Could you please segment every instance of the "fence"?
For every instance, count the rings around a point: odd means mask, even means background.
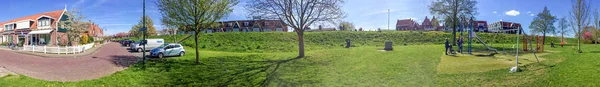
[[[87,50],[93,47],[95,43],[89,43],[89,44],[73,46],[43,46],[27,45],[23,46],[23,50],[22,51],[38,52],[46,54],[73,54],[85,52],[85,50]]]

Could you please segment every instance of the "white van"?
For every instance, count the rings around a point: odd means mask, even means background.
[[[147,43],[145,47],[145,51],[153,49],[158,47],[164,44],[164,39],[146,39],[147,41]],[[142,40],[139,41],[130,46],[130,50],[134,50],[138,52],[142,52],[143,51],[142,47],[144,46],[140,45],[140,42],[142,42]]]

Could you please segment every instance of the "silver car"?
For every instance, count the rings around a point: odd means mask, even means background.
[[[167,56],[184,56],[185,52],[185,51],[182,45],[181,44],[173,43],[167,43],[151,50],[150,55],[150,56],[154,57],[163,58]]]

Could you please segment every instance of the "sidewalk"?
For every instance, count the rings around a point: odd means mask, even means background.
[[[7,48],[9,47],[4,46],[0,46],[0,50],[5,50],[14,52],[22,54],[37,56],[41,57],[50,58],[57,58],[61,57],[62,58],[67,57],[71,57],[76,58],[78,56],[83,56],[90,55],[96,53],[96,51],[107,43],[103,43],[105,44],[101,44],[95,47],[85,51],[81,53],[71,54],[63,54],[65,53],[57,54],[46,54],[38,52],[34,52],[21,50],[14,50]]]

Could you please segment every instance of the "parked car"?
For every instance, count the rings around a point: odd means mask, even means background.
[[[139,43],[143,42],[141,40],[137,42],[132,44],[129,49],[132,50],[139,52],[142,52],[153,49],[154,48],[156,48],[164,44],[164,39],[146,39],[147,41],[145,48],[145,50],[141,48],[144,46]]]
[[[121,42],[122,46],[131,46],[132,42],[133,43],[135,42],[132,40],[122,40]]]
[[[168,43],[160,46],[151,50],[150,55],[150,56],[154,57],[163,58],[167,56],[184,56],[185,52],[185,50],[181,44],[173,43]]]

